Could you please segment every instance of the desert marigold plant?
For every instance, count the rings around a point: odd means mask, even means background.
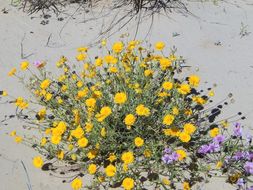
[[[166,43],[157,41],[153,49],[146,48],[141,41],[117,42],[112,45],[112,49],[108,48],[105,39],[101,43],[102,54],[91,59],[87,47],[81,47],[77,49],[76,64],[70,63],[64,55],[56,64],[61,73],[57,76],[47,71],[45,62],[34,61],[35,72],[27,61],[21,63],[20,70],[13,68],[7,75],[15,76],[27,86],[33,97],[28,100],[22,97],[14,98],[13,102],[17,107],[17,116],[25,121],[36,132],[38,139],[18,136],[16,131],[11,132],[11,136],[15,137],[16,142],[30,145],[41,154],[33,158],[34,166],[43,170],[57,171],[64,165],[67,171],[77,173],[71,182],[72,189],[107,189],[121,187],[126,190],[151,188],[156,189],[180,189],[187,190],[213,176],[226,176],[228,182],[240,189],[249,189],[250,176],[253,172],[253,154],[250,136],[245,137],[242,131],[242,127],[238,122],[229,130],[229,123],[224,121],[216,121],[215,117],[220,114],[221,107],[216,108],[210,105],[210,98],[215,94],[211,88],[206,91],[198,89],[201,80],[199,76],[195,74],[187,76],[181,74],[185,63],[182,57],[176,55],[176,52],[172,49],[170,53],[165,53]],[[25,71],[31,72],[29,80],[23,78],[18,74]],[[89,183],[81,179],[85,175],[91,175],[93,180]],[[7,96],[7,92],[2,91],[2,95]]]

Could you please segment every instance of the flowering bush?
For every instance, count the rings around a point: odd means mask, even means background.
[[[207,178],[215,176],[226,176],[229,183],[237,185],[239,189],[253,189],[248,187],[249,176],[253,173],[253,155],[251,137],[244,138],[241,125],[236,123],[230,135],[228,128],[229,123],[225,121],[215,121],[215,117],[221,113],[221,106],[212,108],[209,104],[210,98],[214,93],[212,88],[205,92],[198,89],[200,78],[195,74],[185,77],[180,76],[184,66],[184,61],[182,57],[176,56],[174,49],[168,55],[164,49],[166,45],[162,42],[156,42],[154,50],[147,49],[138,41],[131,41],[127,43],[117,42],[113,44],[112,49],[108,49],[104,40],[101,47],[104,55],[91,60],[86,47],[79,47],[76,59],[79,64],[71,64],[66,57],[61,57],[56,65],[61,70],[61,74],[57,77],[46,71],[44,62],[35,61],[36,73],[26,61],[21,63],[21,72],[27,70],[32,73],[29,82],[19,76],[16,67],[9,72],[9,76],[15,76],[25,83],[34,96],[33,100],[27,100],[21,97],[15,98],[14,102],[17,107],[17,116],[25,121],[36,131],[39,138],[22,138],[14,131],[10,134],[15,137],[16,142],[28,143],[43,156],[36,156],[33,160],[34,166],[43,170],[57,171],[63,165],[68,168],[67,172],[77,172],[76,176],[72,178],[71,185],[74,190],[83,189],[103,189],[115,188],[120,186],[127,190],[134,189],[144,189],[150,187],[154,189],[181,189],[188,190],[195,185],[201,183]],[[84,175],[93,175],[93,181],[84,183],[80,178]],[[35,109],[28,103],[39,105],[40,109]]]

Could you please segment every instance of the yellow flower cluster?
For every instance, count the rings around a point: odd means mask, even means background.
[[[134,176],[140,171],[146,173],[150,172],[149,168],[161,161],[160,155],[163,148],[168,146],[168,142],[172,142],[171,147],[173,147],[178,156],[178,160],[184,162],[190,153],[184,145],[192,140],[198,129],[193,115],[197,113],[195,106],[199,104],[203,105],[208,101],[207,97],[191,93],[196,90],[200,83],[200,78],[196,75],[191,75],[185,79],[180,79],[174,75],[176,70],[181,68],[180,62],[182,58],[176,56],[175,52],[165,53],[165,42],[158,42],[154,45],[155,51],[150,51],[142,46],[141,42],[136,40],[125,43],[121,41],[114,43],[110,49],[104,39],[101,43],[102,48],[110,50],[104,56],[100,55],[94,60],[90,59],[88,48],[83,46],[77,49],[76,59],[83,69],[77,70],[74,65],[68,64],[67,57],[62,57],[57,61],[56,65],[61,71],[60,75],[55,78],[45,75],[46,71],[41,68],[41,77],[35,77],[29,88],[33,93],[37,102],[43,107],[35,112],[37,121],[33,123],[40,126],[39,131],[42,135],[38,149],[46,150],[49,156],[65,162],[80,162],[87,161],[85,168],[88,174],[94,175],[95,185],[90,189],[99,189],[99,184],[121,182],[121,186],[126,190],[140,188],[139,176]],[[80,178],[75,178],[71,184],[72,189],[78,190],[85,186]],[[28,108],[28,102],[19,96],[14,103],[22,109]],[[33,159],[34,166],[40,169],[43,165],[43,159],[38,156]],[[19,64],[22,71],[28,70],[33,72],[26,61]],[[212,138],[219,134],[219,129],[212,129],[209,133]],[[168,187],[171,183],[170,179],[164,178],[160,182]],[[18,71],[14,68],[7,75],[16,76]],[[15,131],[16,142],[21,142]],[[185,182],[184,189],[189,188]],[[148,164],[144,168],[143,163]]]

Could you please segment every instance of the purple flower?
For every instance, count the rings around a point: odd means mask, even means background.
[[[164,153],[169,154],[173,153],[171,152],[173,151],[169,148],[165,148]]]
[[[245,183],[243,178],[239,178],[241,179],[238,179],[236,184],[238,185],[236,186],[243,187]]]
[[[171,153],[173,154],[167,154],[163,155],[162,160],[164,163],[169,164],[173,162],[178,160],[179,156],[176,152]]]
[[[165,154],[164,156],[163,154],[162,160],[164,163],[169,164],[173,161],[170,159],[170,155],[169,154]]]
[[[243,159],[245,154],[242,152],[236,152],[234,156],[232,158],[237,161]]]
[[[175,152],[174,151],[171,155],[171,159],[174,161],[177,161],[179,159],[179,155]]]
[[[209,145],[203,145],[199,148],[198,153],[202,154],[206,154],[209,153],[210,150]]]
[[[220,145],[216,143],[211,143],[210,145],[209,143],[209,148],[211,153],[220,151]]]
[[[221,143],[225,141],[225,136],[220,134],[221,135],[217,135],[213,140],[213,142],[220,144]]]
[[[33,63],[35,67],[40,68],[44,66],[46,64],[44,62],[38,61],[34,61],[34,63]]]
[[[249,152],[247,156],[247,160],[252,161],[253,159],[253,153],[251,152]]]
[[[241,137],[242,135],[242,128],[240,124],[238,123],[236,123],[233,130],[235,138],[236,137]]]
[[[253,174],[253,162],[246,162],[244,166],[245,171],[250,174]]]
[[[246,137],[247,143],[250,144],[252,143],[252,135],[248,134]]]

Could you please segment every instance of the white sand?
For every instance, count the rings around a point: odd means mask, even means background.
[[[253,4],[251,0],[231,0],[229,4],[225,3],[220,3],[217,7],[211,3],[189,3],[190,11],[195,14],[198,18],[191,16],[186,17],[181,14],[174,13],[170,14],[171,19],[161,16],[155,19],[150,35],[146,38],[153,43],[159,40],[165,41],[171,48],[174,44],[178,49],[178,53],[182,55],[186,58],[188,64],[192,66],[191,72],[195,72],[196,67],[200,69],[199,75],[201,76],[203,81],[208,81],[204,88],[210,87],[213,83],[217,83],[216,94],[215,101],[223,99],[231,91],[234,95],[235,103],[229,106],[223,116],[230,115],[239,111],[248,113],[247,118],[243,123],[248,131],[253,127],[253,34],[241,38],[239,34],[241,26],[241,22],[248,26],[248,31],[253,33]],[[46,60],[50,68],[54,68],[55,61],[62,55],[71,56],[75,56],[75,48],[90,43],[100,29],[102,21],[90,23],[80,23],[83,16],[78,14],[75,20],[70,19],[62,31],[60,38],[59,33],[66,22],[66,19],[61,22],[52,17],[49,24],[44,26],[40,24],[41,19],[37,18],[32,19],[26,14],[16,10],[16,8],[9,6],[7,0],[0,0],[0,10],[4,8],[10,11],[7,15],[0,12],[0,90],[5,89],[11,94],[16,96],[27,94],[23,90],[22,86],[15,81],[15,79],[7,77],[7,72],[13,67],[18,67],[21,60],[20,43],[25,34],[23,42],[24,55],[34,54],[28,58],[29,61],[40,60]],[[0,190],[22,190],[26,189],[27,178],[21,164],[22,159],[28,171],[33,190],[45,190],[70,189],[70,184],[61,184],[61,179],[49,176],[49,174],[36,169],[31,165],[31,158],[38,154],[28,147],[21,145],[16,145],[11,137],[5,134],[13,129],[20,130],[21,124],[17,121],[12,121],[7,127],[0,126],[0,181],[1,183]],[[225,184],[218,180],[203,187],[203,189],[231,189],[231,186]],[[147,33],[149,26],[150,20],[147,20],[140,26],[137,38],[142,39]],[[14,107],[10,105],[0,105],[0,120],[6,114],[13,113]],[[134,34],[136,26],[133,23],[126,28],[112,37],[110,41],[117,40],[119,35],[127,31]],[[176,37],[172,37],[173,31],[181,34]],[[51,37],[49,45],[50,47],[46,47],[47,42],[50,35]],[[222,42],[220,46],[214,44],[218,42]],[[75,9],[71,9],[69,13],[74,12]]]

